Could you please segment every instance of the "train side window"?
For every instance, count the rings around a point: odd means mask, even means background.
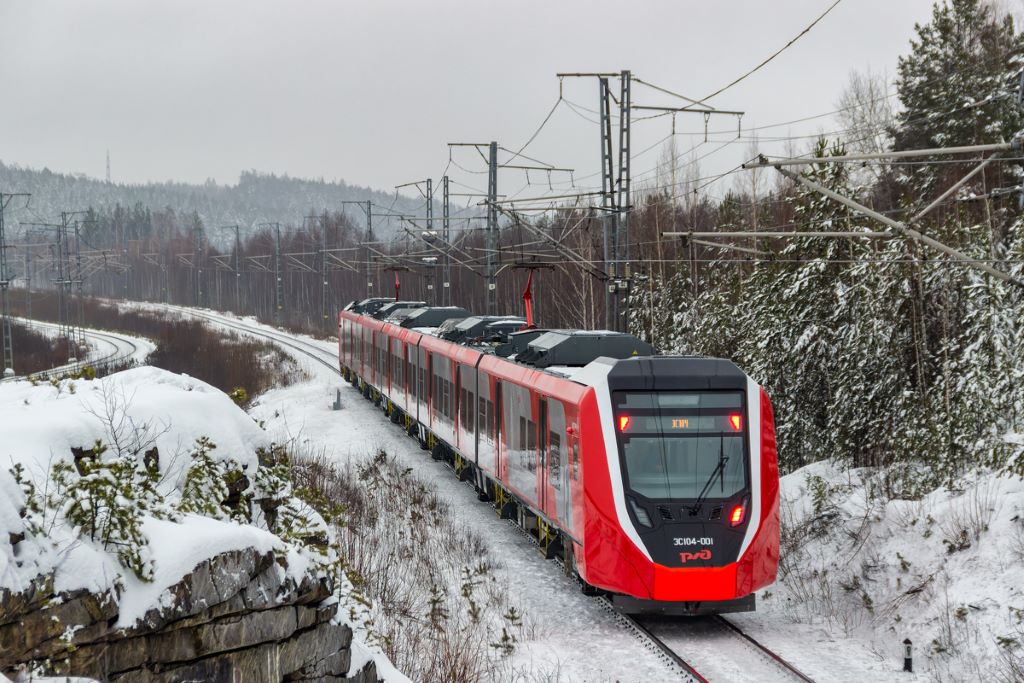
[[[446,419],[450,419],[450,384],[445,378],[439,378],[441,394],[440,397],[441,409],[441,413]]]
[[[466,411],[465,423],[467,431],[473,431],[475,423],[475,396],[473,392],[466,390],[465,407],[465,413]]]
[[[499,442],[501,435],[501,426],[503,402],[502,397],[502,382],[497,382],[495,388],[495,399],[493,403],[489,403],[488,408],[492,418],[494,427],[493,431],[495,444]]]
[[[572,442],[572,476],[573,480],[578,479],[580,462],[579,445],[578,439],[574,439]]]
[[[560,438],[559,434],[554,431],[549,431],[548,435],[549,447],[548,455],[550,470],[550,475],[549,480],[554,488],[560,490],[561,488],[561,451]]]

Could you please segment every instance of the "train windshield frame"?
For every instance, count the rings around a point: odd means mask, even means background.
[[[635,495],[657,502],[694,501],[702,496],[708,500],[725,500],[749,488],[749,468],[748,425],[745,393],[739,390],[719,391],[616,391],[612,393],[615,432],[625,486]]]

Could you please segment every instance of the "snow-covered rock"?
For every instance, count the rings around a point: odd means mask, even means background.
[[[352,631],[338,620],[330,552],[319,539],[308,547],[303,539],[327,536],[323,520],[310,508],[300,509],[267,436],[227,395],[193,378],[147,367],[116,373],[104,379],[48,383],[12,382],[0,388],[0,671],[17,672],[28,662],[33,672],[44,661],[43,671],[91,676],[104,680],[214,680],[230,670],[243,680],[265,679],[269,661],[280,675],[315,679],[344,676],[350,671]],[[215,489],[235,500],[211,500],[211,517],[184,505],[188,481],[193,482],[199,449],[210,455],[215,476],[233,475],[233,485]],[[123,540],[113,543],[85,530],[81,520],[98,511],[130,516],[131,543],[139,545],[147,571],[125,561]],[[303,517],[299,535],[274,525],[272,517],[280,509]],[[376,680],[375,665],[358,654],[354,680]],[[60,488],[68,482],[81,483],[92,478],[107,486],[108,499],[89,489]],[[217,446],[196,446],[200,438]],[[139,491],[124,490],[138,480]],[[85,515],[72,515],[75,504]]]

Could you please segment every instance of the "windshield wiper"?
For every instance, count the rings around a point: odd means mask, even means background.
[[[702,504],[706,498],[715,479],[721,474],[723,478],[724,485],[724,468],[727,463],[729,458],[724,454],[724,433],[720,437],[720,450],[718,463],[703,487],[695,502],[689,509],[691,516],[697,515],[700,511]]]

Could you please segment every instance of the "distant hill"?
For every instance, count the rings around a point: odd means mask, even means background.
[[[304,216],[314,213],[344,211],[355,225],[365,225],[365,215],[359,206],[343,206],[341,201],[372,201],[375,206],[390,207],[397,213],[423,215],[426,209],[422,198],[401,196],[339,181],[295,178],[251,171],[243,172],[236,185],[223,185],[210,181],[200,184],[170,182],[138,184],[109,183],[80,174],[57,173],[46,168],[38,170],[0,162],[0,192],[30,192],[32,196],[28,210],[19,202],[12,203],[5,217],[9,224],[36,221],[54,221],[63,210],[84,210],[91,207],[101,213],[108,213],[117,205],[128,208],[140,203],[147,209],[162,211],[170,208],[178,216],[197,214],[208,229],[231,224],[252,227],[261,222],[277,222],[291,226],[300,224]],[[394,220],[388,224],[383,219],[373,222],[378,238],[386,238],[398,228]]]

